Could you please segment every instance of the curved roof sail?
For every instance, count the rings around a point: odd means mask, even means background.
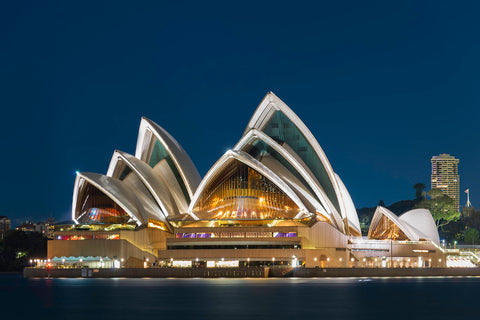
[[[134,187],[140,183],[142,183],[147,190],[148,194],[144,196],[149,196],[153,197],[161,210],[161,214],[153,218],[161,221],[168,225],[166,217],[179,215],[179,211],[176,204],[178,200],[179,195],[174,193],[175,190],[172,190],[159,175],[155,174],[152,168],[142,161],[130,154],[116,150],[112,156],[107,175],[111,177],[116,178],[132,186],[133,189],[137,192],[141,191],[143,188]]]
[[[134,221],[139,227],[142,223],[142,215],[137,207],[135,198],[131,195],[131,191],[120,182],[120,180],[108,177],[104,175],[93,173],[78,173],[75,182],[72,205],[72,219],[78,223],[78,219],[82,220],[82,217],[87,214],[89,215],[92,213],[90,209],[111,209],[113,215],[120,216],[130,216],[127,222]],[[122,218],[118,221],[124,221]]]
[[[267,167],[273,166],[272,161],[278,162],[277,168],[282,167],[294,177],[288,180],[297,180],[303,191],[302,193],[314,207],[317,212],[324,216],[341,228],[342,228],[342,219],[331,204],[322,189],[318,187],[316,180],[310,170],[298,156],[280,145],[266,134],[253,128],[244,135],[234,148],[234,150],[243,151],[249,154],[260,162],[265,163]],[[275,173],[279,174],[282,170],[276,168]]]
[[[338,195],[340,191],[335,178],[334,172],[326,156],[315,138],[309,130],[296,114],[280,99],[270,91],[260,104],[251,119],[246,129],[245,134],[251,129],[256,129],[265,133],[281,145],[285,143],[300,157],[312,172],[326,195],[337,211],[341,213],[345,212],[344,206],[338,199]]]
[[[185,198],[183,205],[186,208],[201,180],[200,176],[195,166],[188,155],[178,142],[166,131],[154,122],[146,118],[142,117],[139,130],[135,155],[139,159],[146,163],[160,174],[165,174],[169,184],[178,184]]]
[[[383,207],[379,206],[376,210],[371,222],[368,237],[374,239],[412,240],[410,241],[430,240],[439,245],[439,240],[438,231],[430,212],[425,209],[416,209],[408,211],[399,217],[389,210]]]
[[[361,229],[360,224],[355,206],[352,200],[348,191],[340,177],[336,174],[335,174],[341,193],[341,200],[344,202],[346,210],[346,214],[345,218],[348,220],[349,228],[353,228],[354,230],[353,234],[357,235],[361,235]]]
[[[436,243],[436,244],[440,244],[439,234],[434,220],[429,210],[425,209],[415,209],[406,212],[399,217],[399,219],[402,223],[407,224],[415,231],[420,239],[428,239]]]

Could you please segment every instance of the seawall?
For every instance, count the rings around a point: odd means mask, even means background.
[[[253,267],[249,268],[137,268],[99,269],[86,268],[80,269],[66,269],[26,268],[24,270],[24,278],[41,278],[50,277],[57,278],[61,277],[72,278],[79,277],[102,278],[142,278],[146,277],[157,278],[193,278],[197,277],[206,278],[216,278],[220,277],[237,278],[242,278],[246,277],[255,278],[263,278],[268,276],[268,268],[258,267]]]
[[[220,277],[229,278],[239,278],[296,277],[304,278],[315,277],[406,277],[458,276],[480,276],[480,268],[363,268],[319,268],[251,267],[246,268],[138,268],[102,269],[58,269],[32,268],[25,268],[23,273],[25,278],[44,278],[49,277],[58,278],[62,277],[71,278],[79,277],[102,278],[142,278],[146,277],[155,278],[193,278],[197,277],[202,278],[216,278]]]

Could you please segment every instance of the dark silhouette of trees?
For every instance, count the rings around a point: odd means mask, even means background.
[[[478,244],[480,237],[480,232],[476,229],[471,227],[467,227],[463,233],[465,244],[471,244],[473,245]]]
[[[47,253],[47,238],[40,233],[34,232],[26,232],[14,230],[9,230],[0,244],[0,271],[22,271],[24,267],[28,265],[30,259],[38,258],[41,259],[46,259]]]
[[[425,184],[421,183],[416,183],[413,187],[415,190],[415,199],[418,200],[422,200],[424,198],[423,195],[423,191],[426,187]]]

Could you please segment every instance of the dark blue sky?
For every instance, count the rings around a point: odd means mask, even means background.
[[[259,102],[268,91],[273,91],[295,111],[316,137],[337,173],[342,177],[357,207],[375,206],[381,198],[388,204],[414,196],[413,183],[423,182],[429,186],[431,156],[446,152],[460,158],[461,191],[470,188],[473,204],[480,206],[480,152],[478,145],[480,66],[480,6],[479,2],[409,1],[319,1],[310,3],[292,2],[182,2],[178,1],[129,2],[11,1],[0,4],[0,102],[2,113],[0,131],[2,177],[0,187],[0,214],[21,220],[27,218],[38,220],[52,215],[58,220],[69,218],[75,170],[105,173],[114,148],[134,154],[140,116],[149,117],[170,132],[188,152],[202,176],[223,153],[237,142]]]

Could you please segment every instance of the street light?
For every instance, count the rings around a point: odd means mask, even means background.
[[[247,267],[249,267],[250,258],[247,258]]]
[[[275,257],[272,258],[273,266],[275,265]]]

